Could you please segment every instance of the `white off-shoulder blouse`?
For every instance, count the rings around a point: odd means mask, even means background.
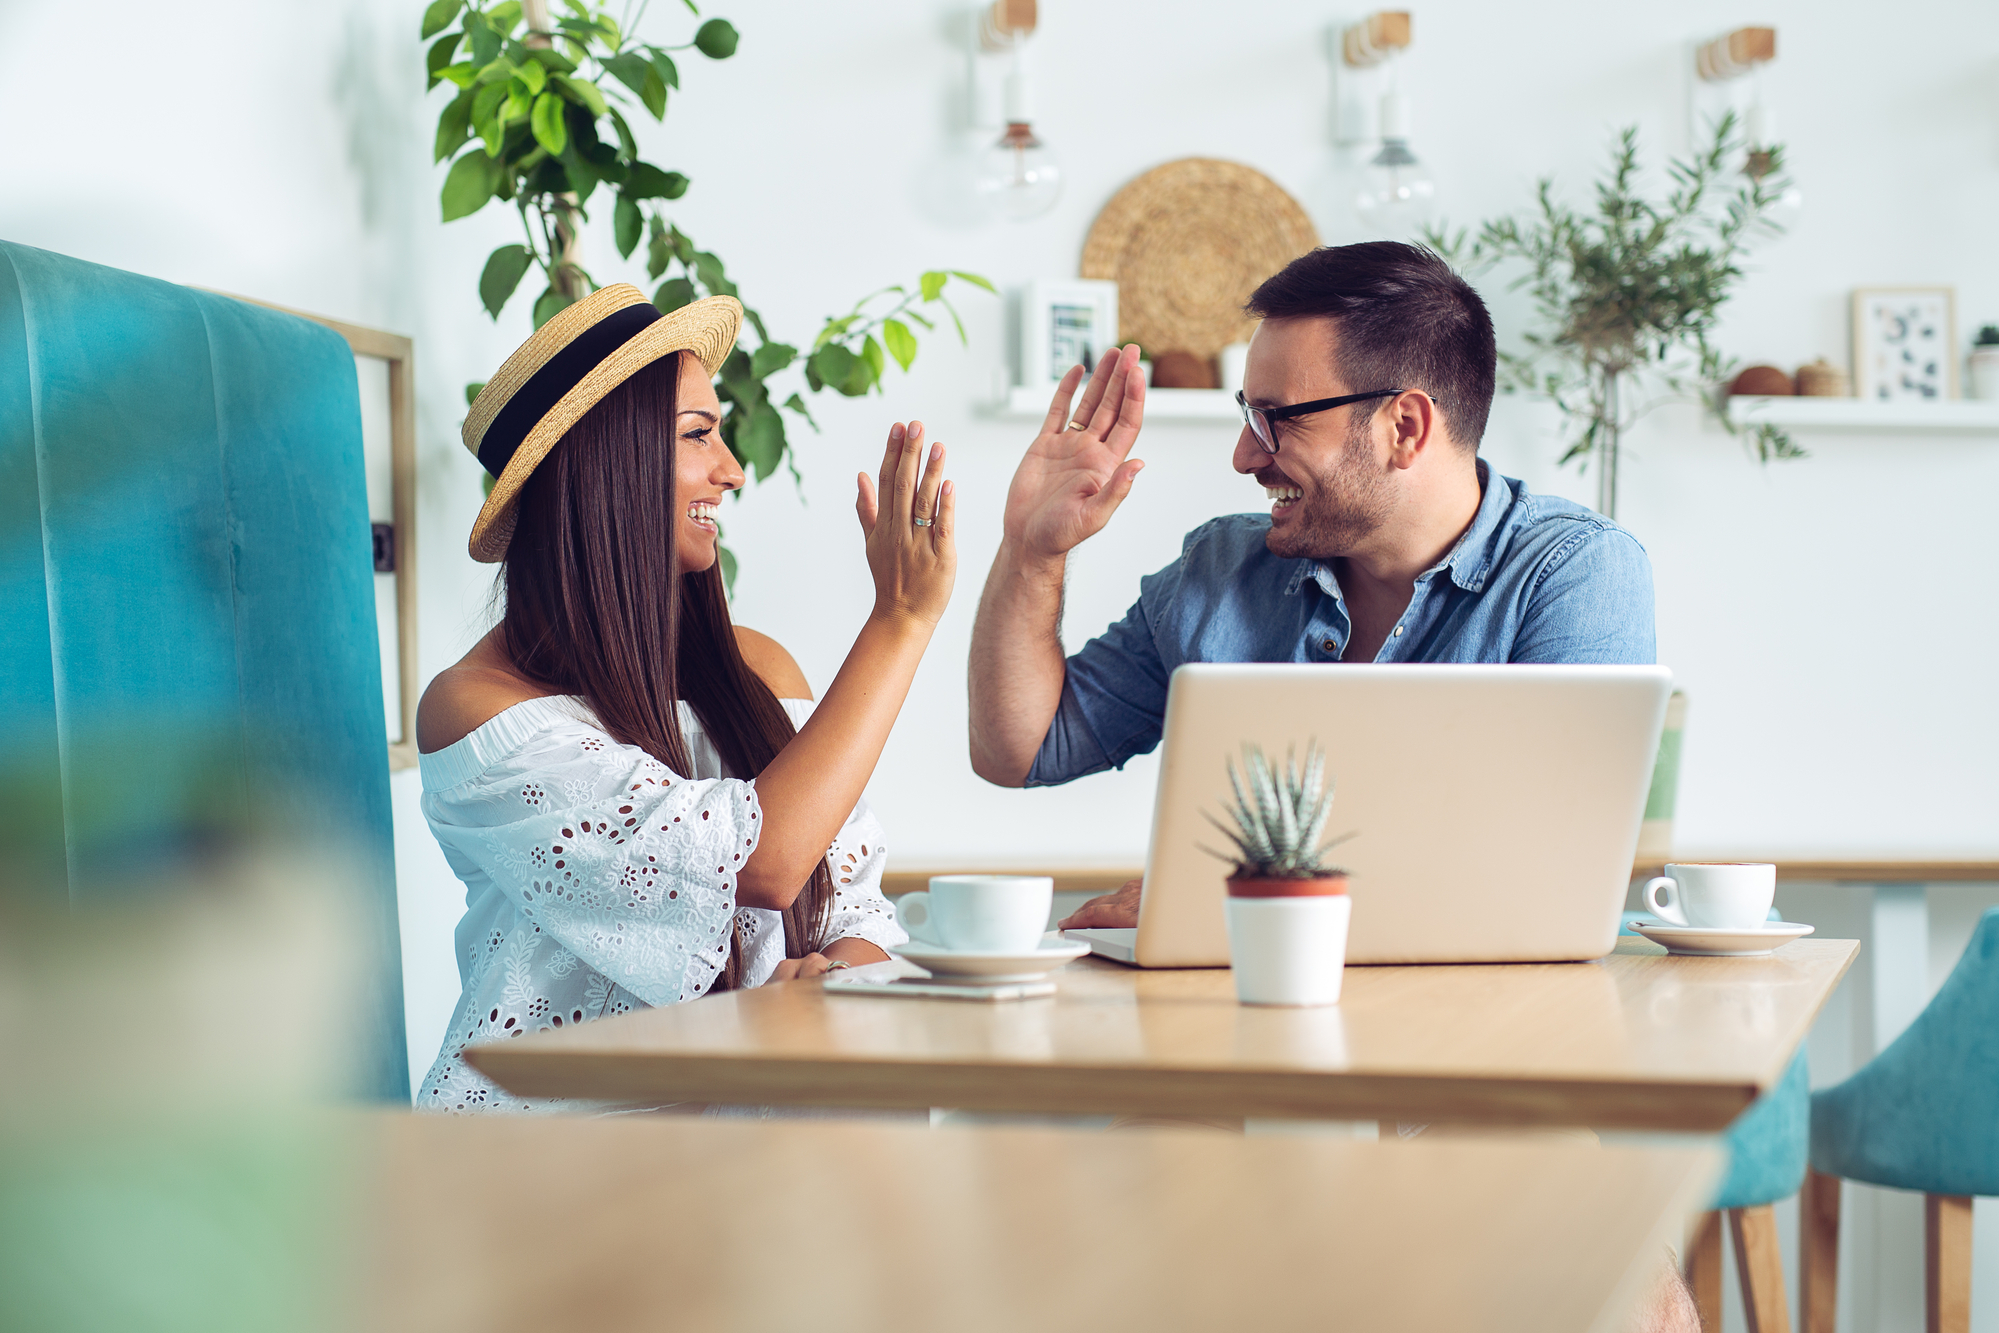
[[[744,984],[762,985],[785,955],[781,914],[736,905],[736,874],[758,844],[762,815],[754,782],[728,777],[717,751],[687,704],[677,705],[693,773],[677,775],[641,749],[612,740],[583,699],[561,695],[515,704],[448,748],[420,756],[424,815],[454,871],[467,887],[467,910],[454,935],[464,994],[437,1059],[420,1087],[418,1109],[521,1112],[565,1109],[560,1099],[518,1099],[473,1070],[461,1059],[464,1046],[702,996],[726,963],[733,919],[743,938]],[[828,853],[836,890],[827,939],[854,936],[887,948],[907,940],[879,886],[886,858],[879,824],[863,800],[845,822]],[[795,726],[811,714],[811,700],[781,700]]]

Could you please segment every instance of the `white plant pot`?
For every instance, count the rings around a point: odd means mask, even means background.
[[[1227,920],[1233,973],[1238,1000],[1246,1004],[1304,1006],[1337,1004],[1341,994],[1351,900],[1344,892],[1282,897],[1228,897]]]
[[[1999,347],[1984,345],[1975,348],[1968,357],[1968,372],[1967,381],[1968,395],[1972,400],[1992,401],[1999,400]]]

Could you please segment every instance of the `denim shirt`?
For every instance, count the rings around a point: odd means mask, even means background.
[[[1124,618],[1068,659],[1060,706],[1028,775],[1026,786],[1053,785],[1121,765],[1160,743],[1169,676],[1186,662],[1338,663],[1352,625],[1336,576],[1328,562],[1277,557],[1266,548],[1267,514],[1240,514],[1215,519],[1187,535],[1180,559],[1141,580],[1140,597]],[[1476,463],[1483,497],[1472,522],[1448,554],[1418,578],[1407,609],[1373,660],[1382,663],[1572,663],[1651,664],[1655,655],[1653,582],[1648,557],[1634,536],[1595,512],[1565,499],[1532,494],[1522,482],[1494,475],[1481,459]]]

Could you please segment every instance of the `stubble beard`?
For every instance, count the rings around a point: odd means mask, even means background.
[[[1350,554],[1386,524],[1392,506],[1390,480],[1385,470],[1378,469],[1372,460],[1371,431],[1364,422],[1351,432],[1333,470],[1312,476],[1312,493],[1296,504],[1299,511],[1285,532],[1273,528],[1266,537],[1267,548],[1279,557],[1329,560]]]

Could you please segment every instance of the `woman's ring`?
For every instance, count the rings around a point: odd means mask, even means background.
[[[1088,424],[1083,422],[1072,421],[1067,425],[1067,430],[1072,431],[1087,431],[1089,428]]]
[[[921,527],[927,527],[932,525],[934,520],[923,518],[916,518],[913,520],[914,526]]]

